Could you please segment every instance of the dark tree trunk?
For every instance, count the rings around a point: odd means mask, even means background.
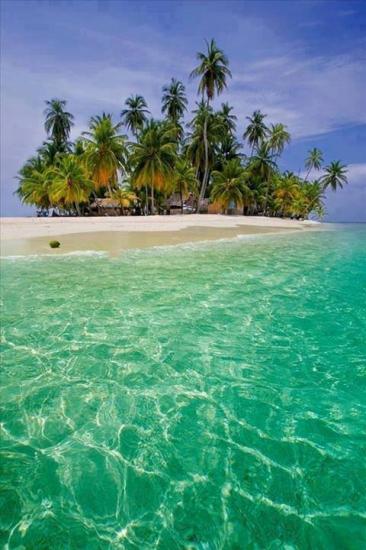
[[[184,211],[183,209],[184,207],[183,196],[182,188],[180,185],[180,193],[181,207],[181,211],[182,215]]]
[[[154,196],[154,187],[152,184],[151,189],[151,212],[153,216],[155,213]]]
[[[147,211],[149,210],[148,205],[148,187],[146,183],[145,188],[145,215],[147,216],[149,212]]]

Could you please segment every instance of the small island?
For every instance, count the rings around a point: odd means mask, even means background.
[[[298,174],[280,168],[280,157],[291,138],[288,128],[280,122],[267,123],[267,115],[258,110],[248,117],[244,129],[228,103],[222,103],[220,110],[214,110],[212,102],[227,87],[231,74],[228,58],[213,40],[206,42],[206,51],[197,53],[198,64],[189,77],[197,80],[199,100],[187,120],[188,102],[183,83],[173,78],[162,90],[162,120],[151,118],[146,101],[141,94],[127,98],[119,120],[113,120],[112,114],[104,113],[90,118],[89,129],[74,141],[69,141],[74,120],[65,100],[53,99],[46,101],[45,120],[47,139],[19,171],[17,193],[23,203],[37,207],[37,216],[72,216],[143,215],[180,213],[219,213],[299,219],[320,218],[324,215],[324,193],[327,188],[337,190],[347,183],[346,167],[338,160],[323,167],[323,154],[318,148],[312,148]],[[243,153],[245,145],[249,154]]]

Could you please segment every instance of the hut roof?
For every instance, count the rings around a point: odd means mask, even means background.
[[[92,208],[119,208],[120,206],[119,202],[117,200],[110,198],[97,198],[91,205]]]

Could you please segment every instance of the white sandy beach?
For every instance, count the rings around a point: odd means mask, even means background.
[[[187,215],[136,217],[114,217],[14,218],[1,218],[1,256],[45,254],[52,255],[81,251],[104,251],[112,255],[118,255],[124,250],[134,248],[145,248],[156,246],[232,238],[242,235],[305,231],[322,227],[316,222],[260,217],[250,217],[194,214]],[[56,249],[50,249],[49,240],[58,239],[62,245]]]
[[[107,232],[149,232],[153,231],[164,232],[171,232],[194,227],[199,228],[236,228],[257,227],[260,233],[260,228],[274,229],[302,229],[317,226],[319,222],[309,221],[303,221],[255,216],[226,216],[214,214],[192,214],[190,215],[155,216],[123,217],[59,217],[39,218],[33,217],[1,218],[0,229],[1,240],[26,239],[37,237],[51,237],[76,233]]]

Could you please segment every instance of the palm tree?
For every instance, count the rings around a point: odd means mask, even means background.
[[[305,166],[308,170],[307,174],[305,178],[306,182],[312,169],[319,170],[321,168],[323,160],[323,155],[321,151],[317,148],[315,147],[308,152],[308,156],[306,160],[305,161]]]
[[[69,149],[68,144],[63,144],[65,143],[58,144],[54,141],[50,140],[52,141],[47,141],[43,142],[42,146],[37,149],[37,152],[45,166],[52,166],[60,155],[68,153]]]
[[[193,110],[194,117],[188,126],[192,131],[188,135],[185,144],[186,154],[192,164],[196,169],[196,177],[198,178],[199,173],[204,173],[206,162],[206,152],[208,155],[208,169],[212,168],[215,158],[215,147],[217,147],[223,135],[223,125],[222,118],[213,112],[212,108],[207,106],[206,102],[202,100],[197,105],[197,109]],[[206,149],[204,136],[206,131],[207,149]]]
[[[198,93],[202,95],[202,100],[206,95],[207,103],[207,107],[216,94],[219,95],[227,86],[227,78],[232,76],[228,67],[229,63],[228,59],[224,53],[217,46],[213,38],[209,44],[206,40],[207,49],[207,53],[197,52],[197,58],[200,63],[191,73],[190,78],[199,77]],[[209,160],[207,134],[207,117],[204,123],[204,133],[205,163],[203,179],[200,194],[199,203],[204,197],[208,180],[208,166]]]
[[[304,181],[299,187],[298,191],[291,205],[291,213],[298,218],[306,218],[313,212],[319,217],[324,216],[323,193],[323,188],[321,184],[316,181],[312,183]]]
[[[24,204],[34,205],[38,208],[46,210],[50,209],[51,203],[49,195],[50,177],[49,169],[44,164],[41,158],[39,157],[33,157],[26,162],[24,166],[20,169],[18,177],[19,183],[16,193]]]
[[[169,119],[165,119],[164,122],[165,123],[167,128],[169,128],[173,135],[178,147],[181,147],[184,137],[184,131],[183,124],[179,121],[175,122]]]
[[[143,126],[147,119],[147,115],[150,114],[147,108],[147,104],[143,96],[139,95],[132,96],[126,99],[125,104],[127,108],[122,110],[121,115],[124,125],[132,132],[135,137],[137,137],[138,133],[142,130]]]
[[[325,173],[320,180],[323,185],[324,191],[328,186],[334,191],[336,191],[338,187],[343,189],[343,185],[348,183],[347,174],[346,176],[347,171],[346,166],[342,165],[340,161],[333,161],[329,166],[325,167]]]
[[[74,143],[73,148],[73,154],[74,154],[81,157],[84,155],[85,151],[85,142],[82,138],[78,138]]]
[[[226,134],[225,136],[221,138],[219,142],[215,148],[215,157],[216,159],[215,166],[218,169],[222,168],[223,164],[229,160],[237,158],[243,158],[244,155],[240,154],[241,145],[234,136],[230,134]]]
[[[266,192],[264,206],[264,211],[267,212],[267,208],[268,202],[270,185],[271,179],[277,167],[276,163],[274,160],[274,155],[270,153],[268,143],[262,142],[258,147],[255,156],[251,158],[250,163],[248,167],[252,175],[256,176],[259,180],[259,184],[265,184],[266,188]]]
[[[311,182],[305,182],[301,187],[301,195],[305,198],[306,204],[306,208],[303,217],[308,217],[310,213],[315,212],[320,218],[324,213],[324,207],[323,203],[324,193],[323,187],[321,183],[317,181]]]
[[[46,118],[44,126],[48,135],[58,147],[66,146],[73,124],[73,115],[65,110],[66,104],[66,100],[52,99],[49,101],[45,101],[47,106],[44,112]]]
[[[116,186],[118,179],[118,171],[124,168],[126,161],[127,153],[126,136],[121,135],[119,132],[122,123],[113,124],[111,115],[103,113],[102,116],[93,117],[90,122],[90,131],[84,132],[83,133],[86,144],[85,157],[85,161],[94,183],[94,187],[97,191],[104,187],[108,187],[110,193],[113,186]]]
[[[182,82],[179,81],[172,77],[170,84],[163,87],[162,106],[162,113],[167,115],[170,120],[174,123],[177,124],[183,115],[187,107],[188,101],[186,97],[185,88]]]
[[[59,159],[55,167],[51,169],[50,174],[52,181],[50,192],[50,198],[53,203],[69,208],[75,208],[79,216],[80,214],[79,204],[88,202],[90,194],[93,188],[93,184],[78,156],[70,154]]]
[[[274,182],[275,186],[274,193],[274,203],[277,210],[279,210],[282,215],[287,215],[291,214],[291,212],[294,200],[297,198],[299,191],[300,187],[300,183],[298,178],[291,172],[285,172],[284,174],[278,175]]]
[[[268,134],[268,143],[270,148],[277,157],[283,152],[285,145],[289,143],[291,138],[286,126],[281,123],[276,124],[272,124],[269,129]]]
[[[190,192],[197,197],[198,182],[196,177],[194,167],[184,158],[182,157],[177,160],[174,171],[174,183],[175,189],[179,192],[181,201],[181,210],[183,214],[184,196]]]
[[[268,115],[263,114],[259,109],[253,112],[252,117],[246,117],[249,123],[243,135],[243,139],[248,141],[248,143],[251,147],[251,155],[253,157],[254,149],[259,147],[260,143],[267,137],[268,133],[268,129],[264,122],[264,118]]]
[[[146,126],[140,136],[140,142],[133,144],[131,161],[133,168],[132,179],[133,185],[137,188],[151,186],[151,210],[153,214],[155,213],[154,198],[154,189],[163,191],[173,177],[173,171],[176,158],[176,143],[175,136],[171,129],[168,125],[151,120]],[[145,210],[147,211],[147,191]]]
[[[250,191],[246,184],[246,174],[238,159],[232,159],[225,164],[222,171],[213,171],[212,175],[213,181],[213,186],[211,194],[212,200],[221,204],[220,205],[225,213],[232,202],[237,206],[243,206],[246,197],[248,198]]]
[[[270,178],[276,169],[276,165],[273,154],[271,154],[267,143],[263,142],[260,146],[257,151],[255,156],[251,158],[249,166],[250,170],[260,177],[262,182],[268,182]]]
[[[111,198],[117,201],[121,210],[123,215],[126,207],[127,208],[137,200],[137,196],[134,192],[127,188],[119,187],[112,191]]]
[[[237,118],[236,116],[232,114],[233,107],[231,106],[226,102],[227,103],[222,103],[221,108],[221,109],[218,113],[222,118],[224,128],[225,128],[227,134],[232,136],[235,134],[236,130],[236,122]]]

